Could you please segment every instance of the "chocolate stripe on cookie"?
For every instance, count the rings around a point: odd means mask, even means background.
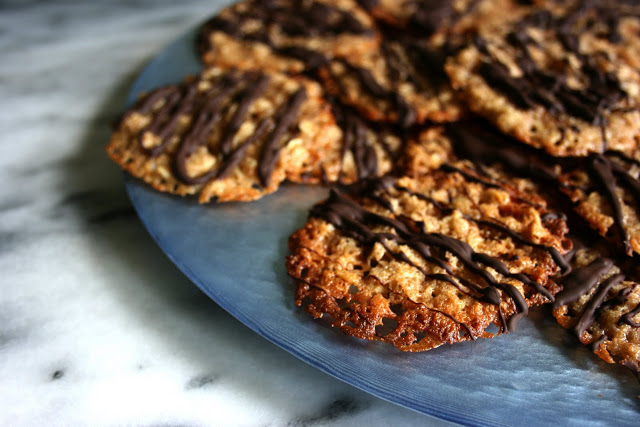
[[[446,68],[454,87],[459,88],[473,110],[492,121],[505,132],[527,143],[559,156],[581,156],[593,153],[605,153],[609,148],[628,151],[637,146],[636,137],[640,128],[627,124],[636,121],[640,110],[640,99],[637,88],[640,83],[640,70],[637,64],[637,44],[640,39],[637,29],[640,19],[640,7],[627,5],[620,1],[610,2],[598,0],[548,3],[545,10],[535,7],[520,7],[511,20],[501,27],[481,29],[480,33],[468,47],[449,60]]]
[[[325,57],[341,56],[346,53],[365,51],[377,44],[378,33],[372,21],[354,0],[325,1],[321,0],[245,0],[232,5],[204,23],[198,36],[198,47],[204,62],[211,65],[232,66],[246,68],[263,69],[263,65],[277,71],[304,71],[289,62],[280,63],[273,55],[265,58],[265,46],[271,53],[287,58],[302,61],[304,70],[314,70],[326,61]],[[224,46],[225,42],[216,39],[216,34],[223,34],[244,46],[248,52],[235,52],[226,50]],[[264,45],[255,55],[264,57],[250,59],[242,57],[251,50],[250,44]],[[245,66],[248,62],[253,65]]]
[[[640,328],[640,322],[633,319],[640,314],[640,285],[629,278],[627,274],[621,271],[612,259],[599,257],[599,253],[589,249],[579,251],[577,258],[577,265],[573,272],[562,281],[563,290],[557,294],[553,314],[562,326],[571,330],[582,343],[589,346],[600,357],[609,363],[617,362],[629,368],[638,376],[640,341],[637,329]]]
[[[250,200],[274,191],[283,180],[318,182],[325,178],[331,181],[337,180],[341,142],[339,131],[317,84],[303,78],[294,78],[278,73],[267,74],[255,71],[223,70],[213,67],[181,84],[160,88],[142,97],[140,101],[122,117],[107,149],[113,159],[134,175],[143,179],[159,190],[183,195],[199,193],[202,203],[215,196],[223,200]],[[287,160],[280,163],[283,153]]]
[[[430,248],[451,252],[472,271],[482,278],[489,288],[483,294],[494,296],[481,299],[494,304],[499,303],[499,299],[495,297],[498,289],[507,293],[513,300],[519,313],[509,318],[508,322],[502,325],[503,331],[507,332],[515,327],[517,320],[528,312],[528,307],[522,294],[512,285],[498,281],[485,267],[490,267],[506,277],[513,277],[530,285],[539,286],[522,274],[512,274],[501,261],[485,254],[475,252],[467,243],[450,237],[440,233],[427,233],[414,231],[403,222],[369,212],[334,190],[325,204],[315,206],[311,211],[311,215],[321,218],[334,225],[346,235],[368,246],[379,243],[385,246],[385,240],[392,240],[401,245],[409,246],[417,252],[425,259],[434,260],[434,252]],[[389,233],[375,233],[372,228],[379,225],[391,227],[397,234]],[[404,254],[388,251],[399,260],[415,266]],[[440,266],[447,262],[447,258],[435,258]],[[455,283],[455,277],[448,276],[446,282]],[[441,279],[444,275],[426,276]]]

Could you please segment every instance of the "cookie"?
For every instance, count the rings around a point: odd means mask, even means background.
[[[198,47],[202,60],[206,65],[299,73],[315,67],[329,58],[360,55],[376,47],[380,36],[371,17],[353,0],[245,0],[228,7],[202,25],[198,38]]]
[[[581,216],[596,230],[603,236],[607,236],[615,245],[622,248],[627,255],[640,254],[640,149],[634,156],[628,156],[622,153],[614,151],[608,151],[604,154],[593,154],[579,161],[576,166],[569,168],[565,167],[565,171],[559,176],[560,188],[571,200],[575,205],[576,212]]]
[[[457,120],[461,116],[463,109],[453,91],[444,72],[444,56],[436,50],[431,49],[427,42],[405,36],[401,38],[385,38],[377,49],[372,49],[364,54],[331,60],[319,70],[319,76],[327,91],[340,98],[342,102],[352,106],[370,120],[394,123],[405,129],[427,121],[444,122]]]
[[[563,290],[557,294],[554,304],[553,315],[563,327],[572,331],[583,344],[590,346],[597,355],[608,363],[619,363],[631,369],[640,381],[640,283],[630,278],[617,267],[612,259],[602,257],[598,250],[586,249],[578,252],[575,261],[576,269],[562,281]]]
[[[314,207],[307,223],[290,237],[287,270],[297,285],[296,301],[316,318],[322,318],[346,334],[365,339],[388,342],[404,351],[423,351],[445,344],[490,337],[513,330],[518,319],[528,312],[528,306],[552,301],[559,288],[551,278],[561,270],[554,258],[567,252],[566,226],[559,226],[557,218],[549,228],[544,207],[536,207],[510,195],[516,191],[498,182],[487,183],[467,173],[441,169],[419,177],[387,178],[366,182],[348,192],[334,190],[327,201]],[[497,331],[490,331],[491,325],[497,325]]]
[[[624,1],[568,1],[564,2],[545,2],[548,8],[524,7],[500,27],[492,26],[478,35],[470,45],[448,60],[446,68],[454,87],[460,91],[470,109],[491,121],[504,132],[556,156],[581,156],[613,150],[628,152],[637,148],[640,132],[640,8]]]
[[[137,105],[124,114],[107,147],[108,155],[132,175],[143,180],[157,190],[180,195],[197,195],[202,204],[215,197],[218,201],[253,200],[276,190],[284,179],[299,182],[318,182],[338,179],[341,162],[341,134],[318,85],[301,78],[293,78],[277,73],[248,72],[211,68],[194,78],[187,79],[183,84],[159,88],[143,96]]]
[[[485,25],[491,22],[499,22],[514,6],[514,2],[505,0],[361,0],[360,2],[377,20],[406,32],[424,37],[457,35],[470,31],[479,25]]]

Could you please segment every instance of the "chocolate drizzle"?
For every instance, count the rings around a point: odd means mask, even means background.
[[[198,39],[199,51],[204,52],[210,51],[211,47],[209,36],[212,32],[221,32],[240,40],[259,42],[268,45],[275,53],[301,60],[314,69],[323,58],[321,54],[303,47],[295,41],[288,42],[284,44],[274,39],[271,35],[275,30],[291,38],[333,37],[345,34],[372,37],[376,31],[366,26],[349,11],[332,5],[328,3],[311,0],[253,0],[245,3],[243,8],[236,7],[231,9],[229,19],[218,15],[206,22],[203,26]],[[261,25],[245,25],[251,22],[257,22]]]
[[[624,274],[619,273],[608,278],[600,284],[594,296],[588,302],[579,320],[573,329],[577,337],[581,337],[583,334],[595,320],[595,314],[597,309],[602,305],[610,290],[615,286],[622,282],[625,278]]]
[[[582,296],[590,291],[598,283],[599,279],[611,269],[613,265],[613,260],[606,258],[601,258],[595,260],[587,266],[575,270],[562,281],[563,290],[556,295],[553,307],[555,308],[575,302]]]
[[[482,122],[468,122],[463,124],[450,124],[445,127],[446,133],[451,139],[454,151],[459,158],[468,160],[475,164],[478,172],[482,174],[482,166],[489,166],[497,163],[513,174],[530,178],[551,188],[577,189],[585,193],[595,191],[602,195],[611,208],[616,234],[626,253],[633,254],[629,233],[626,227],[623,200],[618,193],[619,188],[626,189],[633,202],[640,218],[640,180],[629,172],[634,168],[640,168],[640,161],[618,151],[609,150],[602,154],[594,154],[584,157],[553,157],[542,151],[523,144],[511,137],[499,133]],[[588,174],[591,183],[589,187],[574,187],[560,181],[560,171],[567,173],[583,171]],[[489,186],[493,184],[458,168],[458,172],[463,173],[466,178]],[[450,165],[443,165],[446,170],[456,170]],[[544,219],[552,218],[547,213]]]
[[[617,187],[612,165],[609,159],[602,155],[598,154],[594,154],[589,157],[589,165],[592,179],[600,192],[605,195],[612,209],[614,218],[614,223],[627,253],[631,253],[632,250],[630,246],[629,234],[625,227],[624,216],[622,209],[622,204],[616,192]]]
[[[607,258],[593,260],[589,265],[574,270],[562,283],[564,289],[556,295],[556,300],[553,306],[557,308],[577,302],[581,298],[594,290],[593,294],[586,303],[572,331],[580,340],[603,311],[626,304],[634,287],[624,287],[612,296],[612,289],[624,281],[626,277],[624,273],[616,273],[611,275],[604,280],[601,279],[613,270],[614,264],[612,260]],[[633,320],[634,316],[640,314],[640,305],[619,317],[618,324],[627,324],[634,328],[640,327],[640,323]],[[602,343],[610,339],[605,333],[591,344],[593,351],[597,351]]]
[[[638,304],[635,308],[628,313],[624,314],[620,319],[620,323],[625,323],[635,328],[640,328],[640,322],[633,321],[633,317],[637,316],[640,312],[640,304]]]
[[[397,115],[395,123],[404,129],[408,128],[416,124],[417,115],[414,109],[406,99],[399,93],[395,87],[389,88],[385,88],[378,82],[369,69],[355,65],[346,60],[335,60],[344,66],[346,74],[354,78],[358,83],[362,90],[374,98],[381,100],[390,104],[391,108]],[[330,66],[328,72],[339,87],[340,91],[347,94],[348,90],[344,83],[342,78],[331,71]],[[387,67],[387,71],[393,73],[394,71],[393,67]],[[390,81],[394,82],[397,80],[391,79]]]
[[[397,150],[393,148],[387,143],[386,138],[390,130],[383,127],[377,126],[367,121],[349,107],[342,104],[334,97],[328,97],[336,122],[343,132],[343,141],[341,157],[343,162],[347,153],[351,152],[354,160],[357,172],[357,178],[361,180],[374,177],[379,175],[380,171],[376,146],[380,148],[394,163],[398,155]],[[344,167],[342,167],[338,181],[342,181],[342,175],[344,172]]]
[[[337,190],[332,190],[329,199],[313,208],[310,215],[321,218],[332,224],[347,236],[354,238],[366,247],[370,248],[376,243],[380,244],[397,260],[415,267],[429,278],[449,283],[461,290],[460,283],[472,291],[471,295],[480,300],[496,305],[500,305],[499,289],[511,298],[517,312],[502,324],[502,331],[507,332],[513,329],[518,319],[529,311],[525,298],[513,285],[498,281],[487,268],[493,269],[504,277],[513,278],[535,289],[551,300],[554,298],[549,291],[522,273],[513,273],[498,259],[482,253],[475,252],[470,245],[462,241],[440,233],[427,233],[423,223],[399,216],[395,218],[382,216],[366,210]],[[387,241],[392,241],[399,245],[406,245],[418,253],[425,260],[443,269],[446,273],[427,274],[425,270],[413,262],[403,252],[395,252],[389,249]],[[487,285],[482,287],[454,274],[445,255],[447,252],[459,259],[462,264],[481,279]],[[382,198],[380,191],[392,185],[386,180],[383,185],[360,186],[358,194],[365,192],[365,196],[377,201]],[[374,231],[376,226],[390,227],[395,233]],[[409,191],[396,186],[403,191]]]
[[[617,105],[629,97],[614,73],[605,71],[597,65],[594,56],[585,54],[580,50],[579,37],[593,21],[601,23],[602,28],[607,32],[606,38],[612,43],[620,43],[620,36],[617,29],[621,17],[637,14],[622,7],[607,6],[605,2],[582,1],[563,15],[558,16],[546,11],[534,11],[520,20],[506,39],[517,52],[516,61],[522,72],[522,77],[513,77],[506,66],[493,56],[483,38],[477,38],[476,46],[484,58],[478,69],[479,74],[492,86],[504,94],[518,109],[533,109],[540,106],[555,115],[566,114],[601,127],[603,136],[603,146],[606,151],[606,135],[607,113],[615,109]],[[532,58],[529,46],[544,50],[543,46],[533,40],[529,35],[528,31],[535,28],[553,32],[566,51],[580,61],[580,78],[583,88],[577,89],[570,86],[564,71],[547,71],[540,69]]]
[[[247,119],[250,108],[265,92],[270,81],[269,76],[256,72],[238,73],[231,72],[209,82],[209,87],[204,90],[198,90],[200,80],[178,86],[170,86],[158,89],[144,98],[128,113],[153,114],[152,122],[140,132],[139,139],[140,147],[151,157],[156,157],[164,152],[175,137],[180,140],[174,163],[175,174],[178,180],[189,185],[198,185],[213,179],[225,178],[233,168],[237,166],[250,146],[263,141],[258,167],[258,175],[262,185],[268,186],[281,149],[282,140],[287,133],[293,131],[292,127],[307,96],[305,88],[301,87],[283,104],[273,118],[264,118],[257,125],[255,131],[244,140],[234,144],[234,139],[241,126]],[[195,177],[189,174],[187,166],[188,160],[200,146],[206,146],[210,153],[220,157],[219,166]],[[212,131],[226,116],[228,121],[221,133],[217,151],[213,152],[208,140]],[[143,147],[145,133],[152,133],[160,142],[151,148]],[[178,129],[179,121],[186,115],[191,116],[188,128],[182,131]],[[230,115],[232,106],[236,107]]]
[[[307,100],[307,93],[304,87],[300,87],[294,94],[281,108],[276,117],[276,125],[273,131],[264,143],[261,153],[258,166],[258,175],[263,186],[268,186],[271,178],[272,172],[277,162],[281,148],[280,143],[285,134],[290,130],[299,111],[302,105]]]
[[[493,221],[482,219],[478,219],[463,213],[463,217],[467,220],[475,223],[479,226],[493,229],[508,236],[515,241],[521,244],[545,251],[549,254],[560,269],[563,274],[568,273],[571,269],[570,265],[559,251],[552,247],[530,241],[515,231],[500,223]],[[445,215],[450,214],[454,209],[446,206],[430,197],[415,192],[405,187],[395,186],[397,190],[405,192],[413,196],[429,202]],[[534,288],[541,293],[551,301],[554,301],[554,297],[542,286],[524,276],[519,276],[518,280]]]

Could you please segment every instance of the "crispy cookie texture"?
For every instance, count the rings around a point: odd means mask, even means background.
[[[108,155],[125,170],[160,191],[181,195],[197,195],[201,204],[215,198],[219,201],[249,201],[275,191],[284,179],[298,182],[337,181],[341,171],[342,135],[318,84],[299,78],[292,78],[283,74],[251,72],[210,68],[180,84],[159,88],[141,97],[137,104],[123,115],[107,147]]]
[[[361,4],[379,21],[385,24],[422,37],[436,37],[441,40],[445,37],[455,36],[474,31],[477,27],[496,24],[503,20],[505,16],[515,7],[513,0],[360,0]]]
[[[495,182],[491,185],[476,179],[469,174],[440,169],[419,177],[385,178],[362,183],[356,191],[333,191],[327,201],[314,207],[306,225],[291,236],[289,242],[291,254],[287,259],[287,268],[297,285],[296,300],[315,318],[321,318],[345,333],[359,338],[388,342],[404,351],[423,351],[445,344],[491,337],[512,330],[520,317],[527,313],[529,306],[552,301],[559,288],[551,278],[562,270],[557,262],[572,244],[565,236],[567,230],[562,219],[545,217],[546,210],[511,195],[518,191]],[[487,330],[492,324],[500,329],[496,332]]]
[[[590,1],[545,2],[545,8],[523,7],[503,26],[480,30],[472,43],[448,61],[446,68],[454,87],[460,91],[470,109],[492,121],[504,132],[556,156],[585,156],[591,153],[602,153],[610,149],[625,152],[638,148],[640,129],[640,7],[632,2],[595,0]]]
[[[602,256],[601,251],[593,249],[583,249],[578,252],[574,260],[575,270],[562,281],[563,289],[557,296],[554,306],[553,315],[564,328],[569,329],[575,334],[581,343],[590,346],[596,355],[608,363],[619,363],[631,369],[640,381],[640,283],[621,271],[613,260]]]
[[[370,120],[394,123],[405,128],[428,121],[441,122],[453,121],[459,118],[464,110],[451,87],[444,71],[444,56],[437,49],[433,49],[424,41],[409,37],[386,37],[377,49],[373,49],[363,54],[329,61],[325,66],[320,68],[319,75],[327,91],[340,98],[342,102],[352,106]]]
[[[544,194],[545,198],[554,197],[544,189],[549,186],[557,187],[557,177],[562,169],[548,155],[501,133],[484,121],[473,119],[424,129],[414,137],[409,139],[405,147],[402,163],[402,169],[407,175],[414,176],[420,175],[448,164],[472,171],[491,180],[506,182],[512,187],[516,187],[534,202]]]
[[[380,37],[372,18],[353,0],[244,0],[230,6],[203,24],[198,37],[198,46],[203,62],[207,65],[299,73],[316,67],[327,58],[361,55],[378,45]]]
[[[559,178],[561,184],[560,188],[574,203],[576,212],[586,220],[592,228],[596,230],[629,255],[640,254],[640,149],[634,155],[628,156],[620,152],[608,151],[604,154],[593,154],[579,161],[577,166],[566,168]]]

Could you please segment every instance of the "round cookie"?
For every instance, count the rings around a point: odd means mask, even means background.
[[[231,5],[203,24],[198,37],[198,49],[205,65],[299,73],[317,67],[328,58],[360,55],[377,46],[380,36],[372,19],[354,0],[244,0]]]
[[[201,204],[215,198],[220,201],[253,200],[276,190],[284,179],[302,182],[318,182],[338,179],[341,167],[341,133],[318,85],[307,80],[274,73],[269,74],[211,68],[181,84],[159,88],[141,97],[137,105],[123,115],[107,147],[107,152],[113,160],[134,176],[143,180],[158,190],[180,195],[197,194]]]
[[[561,257],[569,243],[565,237],[566,228],[555,224],[548,228],[543,217],[548,211],[510,196],[518,191],[496,181],[491,184],[474,179],[469,173],[439,170],[416,178],[384,179],[366,182],[349,193],[333,191],[329,199],[313,208],[308,223],[291,236],[289,243],[291,254],[287,259],[287,268],[297,285],[296,301],[316,318],[322,318],[345,333],[360,338],[388,342],[404,351],[424,351],[444,344],[495,336],[487,330],[494,323],[502,334],[513,329],[518,318],[527,313],[529,306],[550,301],[559,288],[551,278],[560,271],[553,254]]]
[[[480,28],[480,33],[470,45],[448,61],[446,68],[454,87],[460,91],[470,109],[495,123],[502,131],[555,156],[583,156],[592,153],[602,153],[610,149],[628,152],[638,147],[640,127],[640,7],[624,1],[599,1],[544,2],[546,8],[522,7],[501,27]]]

